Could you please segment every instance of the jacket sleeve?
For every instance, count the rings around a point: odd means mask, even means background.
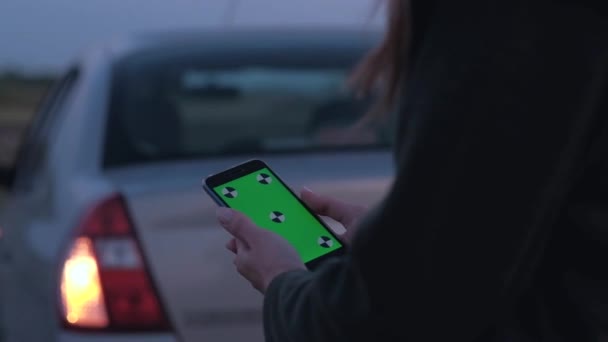
[[[606,92],[607,38],[605,20],[577,6],[552,4],[540,6],[534,1],[477,1],[476,9],[467,9],[467,20],[454,21],[462,12],[463,2],[443,1],[437,8],[432,22],[454,23],[451,28],[431,25],[411,72],[401,115],[409,120],[400,133],[397,174],[393,185],[385,200],[361,223],[350,254],[313,273],[299,271],[284,274],[273,281],[265,296],[265,330],[268,341],[355,341],[387,339],[405,341],[472,341],[495,322],[532,273],[569,192],[581,171],[581,162],[598,118],[596,105]]]

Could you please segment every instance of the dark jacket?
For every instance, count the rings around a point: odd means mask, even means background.
[[[264,321],[267,341],[287,342],[356,341],[595,341],[601,328],[607,328],[608,299],[608,19],[602,2],[519,0],[413,0],[413,39],[408,78],[402,101],[396,151],[397,178],[384,201],[368,215],[360,227],[348,256],[331,261],[315,272],[297,271],[282,274],[273,281],[265,296]]]

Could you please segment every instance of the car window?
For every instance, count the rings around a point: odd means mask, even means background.
[[[17,175],[15,188],[19,190],[27,190],[31,188],[43,167],[47,150],[52,142],[51,135],[54,125],[58,121],[60,114],[72,92],[73,87],[77,79],[78,73],[76,69],[72,69],[53,86],[42,102],[26,135],[17,160]]]
[[[163,72],[149,70],[133,72],[127,77],[122,78],[113,101],[106,152],[106,166],[112,166],[176,158],[194,158],[255,153],[297,153],[385,147],[389,141],[381,128],[356,125],[374,101],[370,98],[356,99],[345,85],[349,72],[349,65],[326,67],[292,66],[284,67],[243,65],[237,68],[210,68],[185,67]]]

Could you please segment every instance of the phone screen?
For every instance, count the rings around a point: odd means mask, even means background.
[[[214,187],[213,192],[225,202],[227,206],[243,213],[259,226],[270,230],[280,235],[290,242],[299,254],[303,262],[307,263],[340,249],[342,245],[335,237],[295,196],[269,168],[262,168]]]

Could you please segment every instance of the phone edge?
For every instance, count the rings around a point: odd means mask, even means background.
[[[206,184],[206,177],[202,182],[202,188],[213,201],[215,204],[221,207],[228,207],[219,197],[216,193],[211,190]]]

